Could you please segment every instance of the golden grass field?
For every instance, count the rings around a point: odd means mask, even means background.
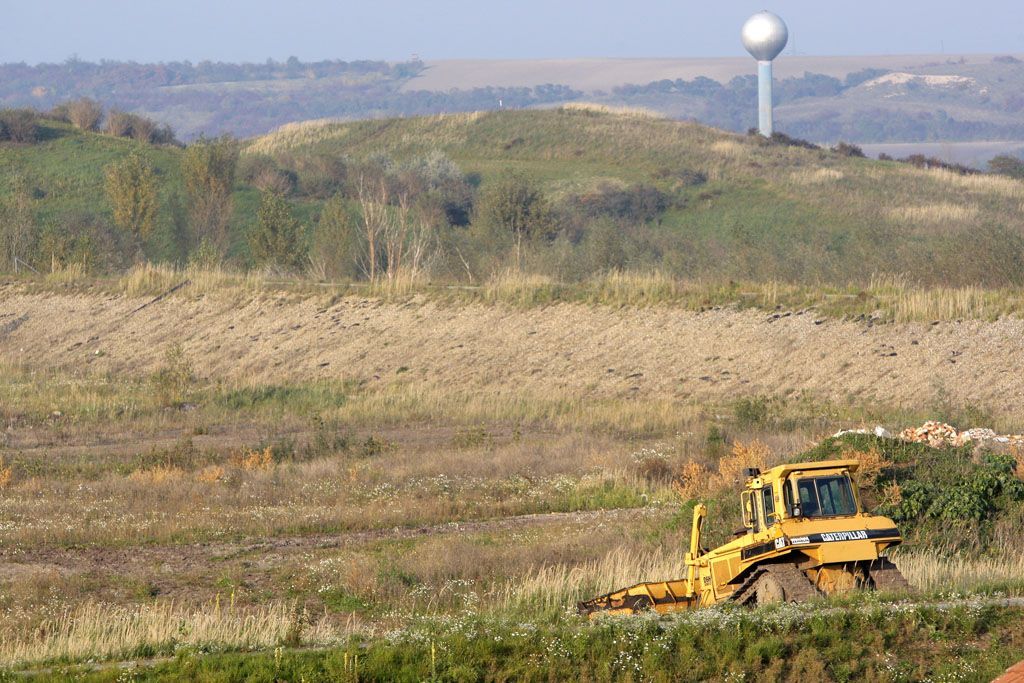
[[[895,427],[947,409],[1011,427],[1021,407],[1006,368],[1018,363],[1019,319],[870,323],[768,305],[793,294],[784,287],[760,289],[758,307],[691,307],[685,282],[609,279],[595,289],[595,299],[541,303],[553,283],[507,278],[469,295],[410,288],[397,292],[324,291],[309,284],[276,285],[259,275],[141,270],[117,282],[86,281],[72,273],[63,280],[7,282],[0,293],[0,611],[0,667],[20,668],[51,662],[174,654],[175,648],[244,650],[340,644],[354,634],[376,638],[420,615],[566,614],[577,600],[636,581],[677,576],[689,527],[671,482],[684,471],[707,472],[690,490],[695,497],[725,496],[749,447],[766,463],[780,461],[841,428],[882,421]],[[1022,567],[1008,519],[985,556],[909,549],[896,557],[912,581],[930,593],[972,590],[981,584],[1015,591]],[[712,504],[709,535],[717,543],[735,526],[733,501]],[[768,396],[765,417],[747,417],[739,398]],[[183,274],[195,285],[140,309]],[[901,285],[879,281],[878,292]]]

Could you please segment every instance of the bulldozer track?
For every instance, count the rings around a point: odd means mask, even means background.
[[[876,590],[888,592],[913,592],[914,588],[909,583],[896,566],[891,561],[886,558],[881,558],[872,562],[869,571],[869,575],[873,582]]]
[[[729,601],[745,605],[755,604],[758,584],[770,574],[783,589],[787,602],[803,602],[823,595],[801,571],[792,565],[781,563],[758,568],[750,574],[736,590]],[[892,561],[886,558],[880,558],[870,563],[869,574],[874,588],[879,591],[897,593],[912,593],[916,590],[906,579]]]
[[[813,585],[803,572],[791,564],[782,563],[764,566],[752,573],[729,600],[745,605],[753,603],[757,599],[758,587],[765,582],[774,581],[782,590],[785,602],[807,602],[822,595]]]

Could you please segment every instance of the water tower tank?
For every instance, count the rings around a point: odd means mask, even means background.
[[[743,26],[741,36],[744,47],[758,62],[759,100],[759,132],[769,138],[773,132],[772,71],[772,62],[784,49],[788,41],[788,28],[781,18],[765,9],[750,17]]]

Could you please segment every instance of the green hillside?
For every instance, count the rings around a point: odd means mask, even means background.
[[[161,209],[154,232],[146,246],[146,256],[156,260],[172,260],[179,256],[176,233],[183,228],[180,213],[182,187],[179,169],[180,148],[149,145],[128,139],[78,131],[68,124],[44,119],[40,124],[39,141],[33,144],[0,143],[0,198],[9,212],[16,193],[27,192],[39,239],[30,252],[21,254],[21,258],[41,268],[50,266],[51,255],[70,262],[83,259],[100,267],[115,266],[131,259],[131,254],[110,255],[111,248],[121,250],[125,248],[112,226],[112,215],[104,194],[104,168],[134,151],[151,164],[157,177]]]
[[[227,261],[241,267],[257,265],[248,249],[261,189],[282,193],[304,230],[303,248],[326,264],[320,275],[358,278],[366,271],[357,186],[382,177],[406,191],[428,220],[430,252],[423,271],[433,281],[481,280],[512,265],[510,237],[485,208],[511,173],[537,191],[545,219],[524,245],[523,270],[567,283],[613,269],[662,272],[676,278],[713,280],[776,280],[799,283],[865,283],[874,275],[898,275],[926,285],[1015,285],[1024,282],[1024,232],[1020,220],[1024,183],[1002,176],[960,173],[846,156],[830,151],[775,143],[641,114],[571,108],[498,112],[341,123],[307,121],[243,143],[235,186]],[[160,195],[157,226],[141,247],[146,259],[184,263],[201,238],[190,227],[179,165],[183,151],[78,131],[60,123],[44,123],[38,145],[0,144],[0,162],[8,171],[0,182],[5,203],[9,205],[19,176],[28,187],[38,236],[28,260],[47,268],[55,252],[68,262],[84,258],[97,270],[116,269],[138,257],[138,252],[111,259],[110,250],[126,249],[113,226],[103,183],[105,165],[135,149],[155,167]],[[319,218],[324,202],[337,196],[344,213],[327,234]],[[388,197],[393,210],[401,190]]]
[[[1021,279],[1022,234],[1018,217],[1024,194],[1024,184],[1008,178],[912,168],[904,164],[843,157],[832,152],[777,145],[692,124],[639,115],[619,115],[591,110],[563,109],[551,111],[524,111],[347,123],[304,123],[252,141],[246,154],[295,155],[327,153],[358,160],[381,154],[405,161],[440,150],[466,172],[480,174],[484,183],[509,167],[541,179],[554,199],[594,192],[604,185],[652,184],[670,196],[672,206],[645,225],[642,236],[626,230],[636,250],[643,241],[645,249],[629,264],[663,268],[678,276],[754,279],[857,281],[876,273],[899,273],[927,283],[1004,283]]]

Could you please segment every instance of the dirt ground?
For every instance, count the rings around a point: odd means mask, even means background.
[[[160,365],[169,347],[180,342],[199,373],[210,378],[275,383],[327,377],[372,382],[399,382],[473,391],[490,388],[533,395],[568,395],[590,398],[709,400],[760,394],[790,396],[805,391],[817,398],[844,401],[882,401],[891,406],[917,406],[939,400],[982,406],[998,415],[1024,410],[1020,369],[1024,364],[1024,320],[891,324],[821,319],[812,312],[780,312],[781,317],[754,310],[685,311],[670,307],[622,308],[565,304],[520,310],[498,305],[456,305],[423,300],[394,303],[351,297],[335,301],[260,293],[243,302],[218,297],[170,298],[132,314],[146,300],[123,297],[26,293],[12,285],[0,286],[0,361],[76,372],[145,373]]]
[[[162,597],[198,601],[208,598],[215,587],[217,578],[228,573],[238,574],[248,587],[274,590],[277,573],[291,564],[306,562],[313,556],[336,556],[338,551],[383,541],[397,541],[462,534],[504,534],[536,528],[565,535],[591,534],[607,526],[617,526],[658,515],[658,510],[643,508],[534,514],[479,521],[453,522],[440,525],[351,532],[338,534],[256,538],[195,544],[165,545],[137,545],[120,548],[80,546],[43,546],[27,549],[0,548],[0,582],[24,579],[31,576],[89,577],[97,585],[118,586],[117,577],[128,577],[151,584]]]

